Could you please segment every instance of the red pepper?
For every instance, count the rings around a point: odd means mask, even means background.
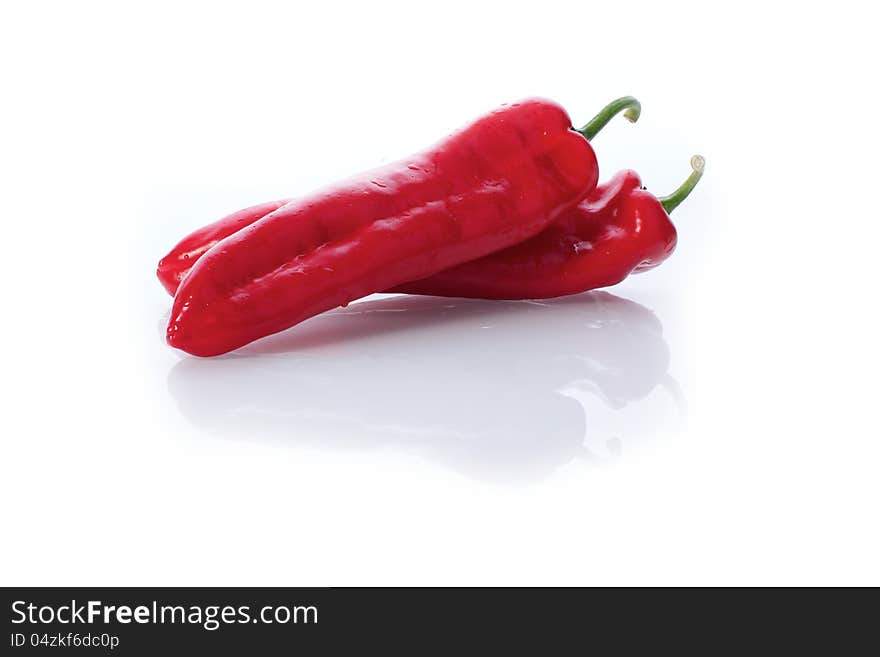
[[[691,162],[693,174],[672,194],[659,200],[642,188],[639,176],[634,171],[622,171],[596,189],[577,206],[563,215],[538,235],[525,242],[420,280],[395,287],[389,292],[459,297],[505,299],[551,298],[614,285],[628,276],[657,266],[671,254],[676,245],[677,233],[668,215],[690,192],[701,177],[704,165],[703,159],[696,155]],[[256,220],[264,206],[255,206],[231,217],[250,211]],[[177,259],[178,263],[188,267],[190,263]],[[174,293],[174,285],[168,285],[169,292]],[[207,228],[193,234],[208,233]],[[210,226],[228,222],[228,218]],[[190,243],[191,237],[180,244]]]
[[[621,171],[606,183],[599,186],[584,200],[535,237],[509,248],[447,270],[420,281],[405,283],[388,291],[440,296],[496,299],[530,299],[558,297],[617,284],[631,274],[651,269],[666,259],[676,247],[677,232],[668,215],[690,192],[702,176],[704,161],[700,155],[691,158],[692,174],[672,195],[658,199],[645,190],[637,173],[629,170]]]
[[[352,300],[427,276],[529,239],[592,191],[598,179],[598,165],[588,141],[617,112],[625,109],[631,121],[638,117],[638,103],[629,97],[612,103],[581,131],[574,131],[565,110],[550,101],[533,99],[500,108],[420,154],[301,199],[296,199],[217,243],[198,260],[177,290],[167,333],[167,343],[195,355],[210,356],[225,353]]]
[[[288,203],[292,199],[286,199],[252,206],[238,211],[193,232],[178,243],[158,264],[157,275],[164,288],[173,296],[183,278],[201,256],[222,239],[261,219],[275,210]],[[628,97],[623,97],[608,104],[581,132],[589,141],[615,115],[621,111],[625,111],[625,116],[631,121],[637,120],[640,112],[640,107],[635,99]]]

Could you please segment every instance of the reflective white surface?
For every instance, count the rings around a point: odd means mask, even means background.
[[[205,360],[184,357],[168,374],[168,387],[182,414],[198,429],[235,438],[274,442],[289,447],[312,444],[335,449],[393,449],[416,453],[472,477],[494,481],[542,480],[569,462],[612,458],[626,445],[649,439],[684,410],[677,385],[668,372],[669,355],[659,320],[645,307],[601,291],[577,297],[538,302],[505,302],[397,296],[358,303],[307,322],[301,329],[274,336],[224,358]]]
[[[863,4],[843,1],[829,8],[742,2],[726,15],[698,3],[542,3],[540,12],[508,3],[446,3],[434,13],[406,3],[300,7],[252,3],[239,10],[160,2],[138,12],[115,3],[86,8],[58,3],[49,22],[38,8],[17,8],[0,23],[0,50],[12,101],[0,106],[4,301],[0,577],[1,584],[880,584],[877,299],[877,187],[876,40]],[[673,215],[681,237],[670,261],[609,290],[547,302],[508,303],[379,296],[327,314],[225,357],[203,361],[172,351],[161,340],[170,302],[153,275],[156,261],[182,234],[235,208],[296,194],[423,147],[479,112],[529,94],[552,96],[582,124],[607,100],[630,92],[645,108],[637,126],[614,121],[594,141],[604,178],[621,167],[635,167],[651,190],[663,195],[684,179],[693,152],[707,157],[707,173],[697,190]]]

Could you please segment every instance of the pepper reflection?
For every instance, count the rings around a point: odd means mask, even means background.
[[[184,415],[200,428],[245,439],[356,448],[395,446],[416,451],[480,479],[540,479],[575,458],[594,458],[626,446],[629,440],[656,433],[658,425],[676,416],[676,388],[667,373],[669,354],[657,316],[643,306],[605,292],[595,292],[539,302],[510,302],[401,296],[371,300],[321,315],[294,329],[263,340],[224,358],[207,360],[185,358],[169,374],[169,388]],[[658,394],[662,404],[639,405],[659,386],[674,394]]]

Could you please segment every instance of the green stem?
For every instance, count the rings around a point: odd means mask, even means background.
[[[640,115],[641,109],[641,105],[638,100],[631,96],[626,96],[616,99],[610,103],[604,108],[587,124],[581,129],[576,131],[581,134],[588,140],[592,140],[599,131],[615,116],[622,111],[624,112],[624,117],[631,122],[636,122]]]
[[[705,166],[705,161],[703,157],[699,155],[694,155],[691,159],[690,163],[693,170],[689,177],[682,184],[682,185],[669,195],[658,199],[668,215],[683,201],[684,201],[698,183],[703,174]]]

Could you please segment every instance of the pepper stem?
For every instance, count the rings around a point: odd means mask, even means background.
[[[669,214],[683,201],[684,201],[698,183],[703,174],[705,166],[705,159],[699,155],[695,155],[690,159],[690,164],[693,170],[689,177],[682,184],[682,185],[669,195],[658,199],[665,211]]]
[[[641,105],[638,100],[631,96],[624,96],[613,101],[605,107],[587,124],[577,132],[583,135],[588,141],[593,139],[598,132],[615,116],[623,110],[624,116],[629,122],[636,122],[640,115],[641,109]]]

